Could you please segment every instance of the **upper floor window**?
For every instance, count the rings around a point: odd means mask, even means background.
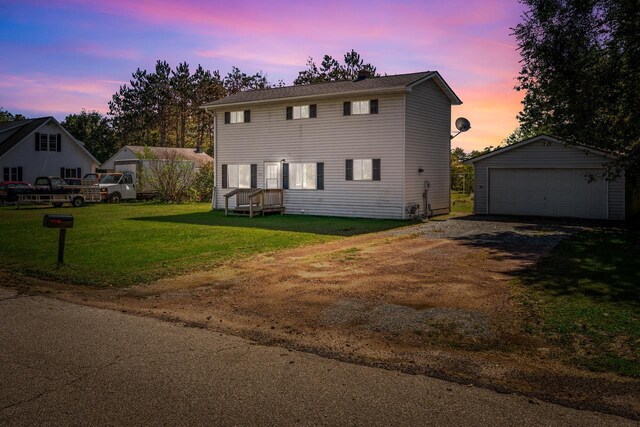
[[[352,103],[351,110],[351,114],[356,115],[365,114],[369,114],[370,112],[370,105],[369,101],[353,101]]]
[[[290,106],[286,108],[286,116],[287,120],[294,120],[310,118],[317,118],[317,104],[309,104],[311,105]]]
[[[357,115],[378,114],[378,99],[371,99],[373,100],[353,101],[345,101],[343,105],[343,115]]]
[[[57,147],[57,135],[53,134],[50,134],[49,137],[49,151],[56,151]]]
[[[243,111],[237,111],[225,112],[225,124],[246,123],[250,122],[250,110],[245,110]]]
[[[35,133],[35,151],[61,151],[61,134],[55,134]]]

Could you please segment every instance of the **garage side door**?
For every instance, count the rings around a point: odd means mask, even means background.
[[[489,170],[489,213],[494,214],[548,216],[557,217],[571,217],[597,219],[607,219],[608,194],[606,181],[601,178],[603,170],[595,169],[493,169]],[[598,178],[590,182],[589,176]]]

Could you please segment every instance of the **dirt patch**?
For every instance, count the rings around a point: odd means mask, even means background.
[[[562,364],[553,356],[557,349],[542,339],[525,332],[523,320],[530,314],[520,305],[512,279],[573,230],[488,222],[481,226],[449,219],[395,232],[362,236],[227,263],[214,270],[161,280],[153,284],[121,290],[100,290],[50,284],[18,278],[12,281],[26,286],[30,292],[45,290],[55,296],[85,304],[121,310],[181,322],[187,325],[240,335],[258,341],[307,351],[352,362],[434,376],[509,392],[513,391],[577,407],[603,410],[637,418],[640,414],[639,384],[637,380],[583,371]]]

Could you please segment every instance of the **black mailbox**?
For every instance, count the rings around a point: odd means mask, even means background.
[[[43,226],[49,228],[57,228],[62,229],[73,228],[74,220],[73,215],[49,214],[45,214],[43,221]]]

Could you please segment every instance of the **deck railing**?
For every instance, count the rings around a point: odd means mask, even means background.
[[[274,212],[276,211],[280,212],[284,211],[284,194],[282,189],[265,189],[255,188],[253,189],[236,189],[224,195],[225,199],[225,215],[229,215],[229,199],[235,196],[236,202],[235,213],[248,213],[251,218],[256,213]]]

